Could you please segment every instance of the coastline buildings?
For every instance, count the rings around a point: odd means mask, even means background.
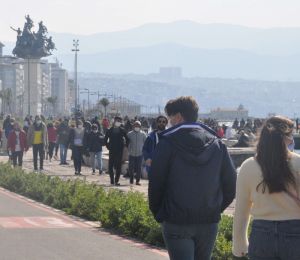
[[[56,100],[55,104],[53,104],[53,114],[58,115],[66,115],[70,114],[70,110],[69,97],[70,96],[69,89],[68,74],[66,70],[62,68],[61,64],[57,61],[54,63],[49,63],[49,65],[51,69],[51,97],[55,100]]]
[[[24,66],[21,61],[21,59],[18,59],[12,56],[7,55],[3,55],[3,50],[4,44],[0,43],[0,65],[1,95],[0,94],[1,102],[0,113],[20,113],[21,109],[22,109],[21,105],[23,96],[24,88]]]
[[[246,120],[249,116],[248,114],[248,110],[246,109],[241,105],[238,108],[234,109],[225,109],[219,108],[212,110],[211,111],[209,115],[210,118],[213,118],[219,120],[228,121],[232,121],[236,119],[240,121],[242,119]]]
[[[1,83],[0,94],[0,100],[1,104],[0,109],[0,113],[3,114],[11,113],[17,116],[23,117],[27,115],[30,110],[30,115],[43,114],[47,116],[52,114],[65,115],[69,115],[71,111],[70,106],[70,99],[73,95],[70,91],[70,89],[67,71],[61,67],[58,61],[51,63],[44,59],[40,60],[29,60],[28,62],[25,60],[16,58],[10,55],[3,55],[3,50],[4,44],[0,43],[0,79]],[[48,102],[52,100],[56,102]]]

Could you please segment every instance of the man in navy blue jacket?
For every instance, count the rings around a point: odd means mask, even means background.
[[[155,129],[150,133],[149,134],[143,146],[143,156],[148,174],[151,166],[153,154],[156,147],[159,141],[159,136],[161,132],[165,130],[168,123],[168,122],[167,118],[163,115],[161,115],[157,117],[156,121],[157,129]]]
[[[168,102],[165,109],[172,127],[162,132],[160,141],[156,148],[153,158],[149,178],[149,206],[156,220],[162,223],[163,235],[171,260],[188,259],[209,260],[213,249],[221,213],[228,207],[235,197],[236,172],[225,145],[221,141],[213,130],[202,124],[196,123],[198,116],[198,105],[192,97],[181,97]]]

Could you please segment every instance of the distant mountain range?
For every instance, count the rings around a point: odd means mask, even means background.
[[[140,27],[125,31],[106,33],[101,33],[85,36],[50,32],[56,44],[58,50],[54,53],[68,70],[73,70],[74,55],[71,51],[73,39],[79,39],[80,43],[79,62],[78,67],[81,72],[125,73],[139,73],[146,74],[156,72],[162,66],[177,66],[182,67],[185,76],[236,78],[272,80],[300,80],[299,70],[300,66],[300,28],[282,28],[260,29],[241,26],[221,24],[201,24],[189,21],[178,21],[173,23],[159,24],[148,24]],[[4,42],[7,46],[7,50],[11,50],[14,44]]]

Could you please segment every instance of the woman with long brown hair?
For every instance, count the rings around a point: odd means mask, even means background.
[[[239,258],[248,254],[251,260],[300,260],[300,198],[299,200],[300,188],[299,182],[300,176],[300,156],[288,150],[288,146],[293,143],[293,122],[287,118],[276,116],[268,119],[263,126],[257,146],[257,153],[255,157],[250,158],[243,163],[240,169],[237,180],[237,188],[233,232],[233,254]],[[250,213],[253,218],[252,229],[248,244],[247,232],[249,223]]]

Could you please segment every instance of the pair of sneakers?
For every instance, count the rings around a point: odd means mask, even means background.
[[[141,186],[140,181],[139,183],[137,180],[135,184],[139,186]],[[130,180],[130,184],[133,184],[134,183],[133,180]]]
[[[99,175],[103,174],[104,172],[101,170],[99,170]],[[95,175],[95,169],[93,169],[92,174],[93,175]]]

